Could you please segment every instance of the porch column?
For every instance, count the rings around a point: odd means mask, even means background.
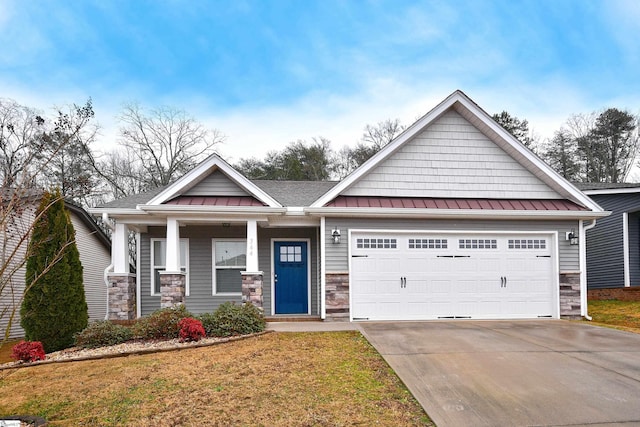
[[[166,241],[166,270],[160,273],[161,308],[170,308],[185,304],[186,296],[186,274],[181,271],[180,264],[180,243],[179,222],[174,218],[167,218]]]
[[[242,298],[243,302],[249,302],[262,310],[263,308],[263,272],[258,270],[258,249],[257,224],[257,220],[247,220],[247,236],[246,259],[246,271],[241,272],[242,280]]]
[[[117,321],[126,320],[132,320],[136,318],[136,275],[130,273],[129,262],[129,230],[127,224],[116,223],[112,236],[112,256],[113,271],[107,274],[106,282],[108,289],[108,319]]]

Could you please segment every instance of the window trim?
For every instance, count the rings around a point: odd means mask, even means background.
[[[216,265],[216,251],[215,253],[216,242],[245,242],[245,251],[244,253],[246,258],[246,246],[247,238],[214,238],[210,241],[212,242],[211,248],[212,258],[212,287],[211,291],[213,296],[235,296],[242,295],[242,291],[238,292],[217,292],[216,273],[218,269]],[[240,268],[242,271],[246,271],[246,260],[245,265],[241,267],[222,267],[219,269],[236,269]]]
[[[155,271],[157,268],[166,270],[166,265],[162,266],[156,266],[154,262],[155,256],[155,247],[154,242],[159,241],[164,241],[166,246],[166,238],[150,238],[150,296],[160,296],[162,292],[155,292]],[[189,266],[189,238],[180,238],[180,243],[185,243],[185,256],[184,265],[181,265],[181,269],[184,268],[185,278],[185,297],[190,295]]]

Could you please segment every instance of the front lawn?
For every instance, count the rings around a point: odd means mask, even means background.
[[[588,309],[589,315],[593,318],[593,322],[605,325],[640,333],[640,301],[595,300],[588,302]]]
[[[0,415],[25,414],[41,416],[49,420],[49,426],[119,426],[123,425],[156,426],[250,425],[255,426],[346,426],[356,425],[407,426],[433,425],[419,405],[380,356],[357,331],[316,333],[272,333],[240,341],[209,347],[111,359],[43,365],[0,372]]]

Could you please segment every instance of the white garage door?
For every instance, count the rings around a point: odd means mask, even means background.
[[[494,235],[465,233],[445,234],[403,234],[353,232],[351,239],[351,311],[353,320],[414,320],[448,318],[498,319],[556,317],[557,280],[554,280],[554,256],[552,235]]]

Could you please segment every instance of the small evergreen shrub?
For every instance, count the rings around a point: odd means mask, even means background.
[[[202,324],[206,334],[206,336],[216,336],[214,333],[216,329],[216,318],[213,313],[209,312],[211,313],[206,313],[198,315],[197,318]]]
[[[119,344],[131,340],[133,336],[133,333],[131,329],[125,326],[115,324],[109,321],[98,321],[92,323],[82,331],[75,335],[75,345],[84,348],[94,348]]]
[[[145,339],[171,339],[179,337],[179,328],[178,323],[185,318],[192,317],[191,313],[182,305],[172,308],[167,308],[158,310],[146,317],[139,319],[133,327],[133,333],[136,338]]]
[[[183,318],[178,324],[179,330],[179,334],[180,342],[191,341],[198,341],[206,335],[205,330],[202,324],[199,320],[192,318]]]
[[[206,333],[212,336],[225,337],[236,335],[244,335],[264,331],[266,324],[263,314],[257,307],[250,303],[239,305],[228,302],[222,304],[212,315],[210,320],[212,324],[208,327],[212,330],[210,334],[208,329]]]
[[[33,341],[21,341],[12,348],[12,353],[11,357],[15,360],[19,360],[25,362],[31,362],[39,360],[44,360],[46,356],[43,346],[41,342]]]

